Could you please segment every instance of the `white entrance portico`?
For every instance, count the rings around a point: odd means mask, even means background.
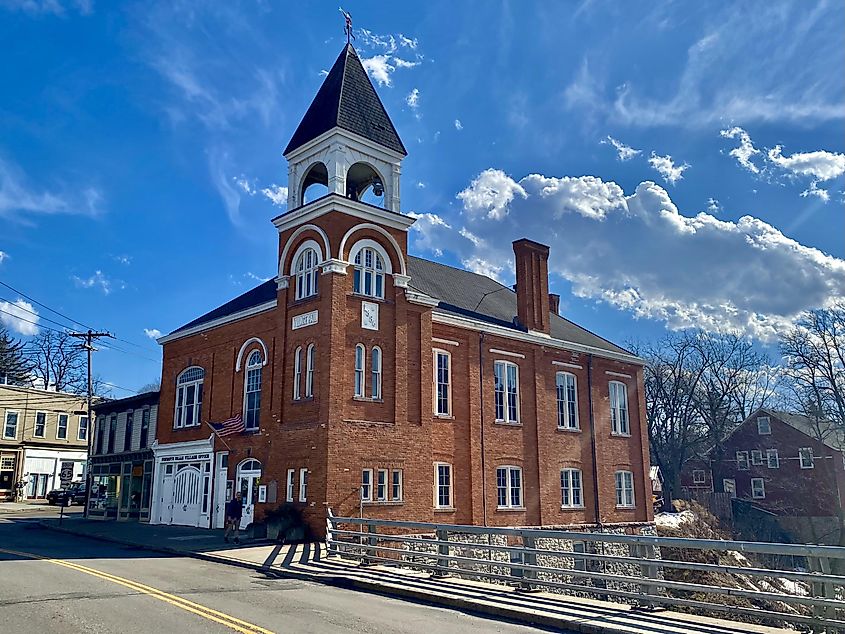
[[[159,445],[157,441],[152,445],[155,463],[155,475],[151,513],[151,524],[171,524],[209,528],[212,514],[213,457],[213,437],[203,440]]]

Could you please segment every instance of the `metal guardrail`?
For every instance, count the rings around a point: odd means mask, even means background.
[[[816,632],[845,632],[845,576],[830,573],[838,565],[845,569],[845,547],[694,539],[553,530],[537,528],[507,528],[383,520],[334,516],[329,509],[327,524],[328,554],[358,560],[364,565],[379,563],[427,570],[439,577],[455,575],[518,585],[523,590],[547,589],[620,600],[648,609],[658,606],[673,606],[717,613],[732,620],[741,614],[763,624],[791,623]],[[776,558],[792,565],[779,568],[749,562],[749,567],[715,562],[714,553],[739,553],[757,560]],[[695,582],[683,579],[685,570],[706,574],[705,581]]]

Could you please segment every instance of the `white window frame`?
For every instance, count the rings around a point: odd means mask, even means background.
[[[393,469],[391,472],[391,500],[396,502],[403,501],[404,494],[403,477],[403,469]]]
[[[286,490],[286,502],[293,502],[294,500],[295,469],[287,469]]]
[[[519,366],[511,361],[501,360],[494,360],[494,396],[495,422],[507,424],[520,424],[520,409]],[[512,367],[514,372],[512,377],[509,371]],[[513,405],[511,401],[512,396],[514,400]],[[514,381],[511,386],[511,377]]]
[[[261,395],[263,376],[263,358],[261,350],[255,349],[249,354],[245,371],[244,376],[243,417],[245,429],[249,431],[259,430],[260,426]],[[255,399],[256,407],[250,408],[249,397],[254,394],[256,395]]]
[[[617,470],[615,473],[616,499],[616,508],[634,508],[636,505],[633,472],[626,470]]]
[[[362,469],[361,477],[360,496],[361,500],[365,502],[371,502],[373,499],[373,469],[369,468],[370,469]]]
[[[577,378],[573,373],[567,372],[557,372],[555,375],[557,418],[557,424],[559,429],[568,430],[580,430],[578,411],[577,382]]]
[[[373,346],[371,350],[371,368],[370,372],[371,376],[371,398],[374,400],[382,400],[383,355],[382,349],[378,346]]]
[[[434,496],[433,501],[435,509],[454,509],[454,492],[453,469],[451,463],[439,462],[434,462],[434,483],[433,492]],[[440,496],[441,488],[445,489],[448,499],[448,505],[442,505],[440,502]],[[446,484],[441,484],[440,479],[440,469],[443,468],[448,480]]]
[[[763,462],[763,454],[762,450],[756,449],[751,450],[751,464],[754,466],[762,466]]]
[[[376,491],[375,500],[379,502],[386,502],[388,499],[388,469],[380,469],[377,470],[376,476]]]
[[[20,420],[20,412],[17,410],[6,410],[4,415],[3,424],[3,439],[17,439],[17,434],[19,426]],[[11,414],[15,414],[14,435],[7,435],[7,431],[9,418]]]
[[[186,368],[177,376],[176,385],[176,397],[174,421],[174,428],[179,429],[199,426],[201,422],[202,396],[205,370],[199,366],[191,366]],[[183,379],[192,371],[199,371],[200,376],[189,380]],[[185,400],[191,386],[193,390],[193,400],[190,404]],[[187,421],[189,406],[191,410],[191,421]]]
[[[350,252],[350,259],[353,265],[353,293],[359,295],[381,299],[384,299],[385,293],[386,279],[385,274],[389,272],[389,258],[383,248],[372,240],[357,242]],[[370,284],[370,292],[367,292],[367,284],[368,280]]]
[[[35,411],[35,420],[33,428],[33,438],[39,438],[41,439],[46,438],[47,416],[47,411]],[[37,433],[39,423],[38,422],[39,416],[43,416],[43,423],[41,433]]]
[[[565,468],[561,470],[561,508],[584,508],[583,483],[583,475],[581,470],[576,468]]]
[[[756,420],[757,424],[758,435],[771,435],[771,421],[769,416],[758,416]],[[765,420],[765,428],[760,424]]]
[[[56,439],[59,440],[68,440],[69,420],[69,414],[63,413],[57,414]],[[64,436],[60,436],[59,432],[62,428],[61,422],[63,417],[64,419]]]
[[[497,509],[524,509],[523,485],[522,468],[515,465],[499,465],[496,470],[497,502]],[[501,500],[501,493],[504,492],[505,500],[504,505]],[[504,487],[499,479],[504,475]],[[515,475],[518,483],[514,483]],[[513,497],[516,493],[516,499]]]
[[[307,502],[307,492],[308,470],[307,468],[299,468],[299,502]]]
[[[314,386],[315,347],[315,343],[311,343],[307,346],[305,355],[306,361],[305,392],[305,398],[313,398]]]
[[[801,469],[814,469],[814,460],[813,449],[809,447],[803,447],[805,448],[800,448],[798,453],[799,463]],[[805,457],[809,457],[809,462],[808,465],[805,461]]]
[[[736,451],[737,471],[750,471],[750,462],[749,458],[748,451]]]
[[[452,382],[451,353],[442,349],[435,348],[433,351],[433,384],[434,388],[433,393],[433,407],[435,416],[440,417],[448,418],[452,416]],[[441,376],[440,361],[441,357],[445,359],[445,377]],[[441,396],[441,390],[445,390],[445,403]]]
[[[365,384],[366,370],[366,348],[361,342],[355,345],[354,368],[354,396],[357,398],[364,398],[366,388]]]
[[[751,478],[751,490],[753,499],[765,499],[766,495],[765,490],[765,482],[764,478]],[[759,483],[759,487],[755,489],[755,483]]]
[[[302,346],[297,346],[294,352],[294,365],[293,388],[293,400],[297,401],[301,399],[302,352]]]
[[[631,436],[629,409],[628,405],[627,384],[620,381],[609,381],[609,389],[610,409],[611,417],[611,431],[612,435],[623,436]]]
[[[295,298],[297,301],[311,297],[318,294],[318,283],[320,264],[320,257],[319,250],[310,244],[314,241],[308,241],[298,250],[293,263],[292,274],[295,279]]]
[[[78,415],[77,436],[77,440],[83,441],[87,441],[90,427],[90,418],[86,415]],[[86,421],[84,427],[82,423],[83,419]],[[85,430],[83,435],[83,429]]]
[[[779,469],[779,457],[778,450],[775,448],[771,449],[766,449],[766,460],[767,468],[772,469]]]
[[[703,470],[693,470],[693,484],[706,484],[706,472]],[[700,478],[699,476],[700,473]]]

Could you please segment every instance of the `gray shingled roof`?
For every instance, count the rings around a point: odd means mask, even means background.
[[[284,151],[285,155],[333,128],[340,127],[407,156],[405,148],[354,48],[347,43],[332,67]]]
[[[845,450],[845,430],[837,429],[834,423],[826,421],[819,421],[818,423],[809,417],[800,414],[777,410],[763,409],[759,412],[765,412],[797,430],[833,449],[839,451]],[[756,419],[757,413],[751,416]]]
[[[517,311],[516,293],[510,288],[486,276],[409,255],[408,260],[408,273],[411,278],[410,287],[440,300],[437,310],[467,316],[510,328],[519,329],[515,322]],[[633,354],[626,350],[558,315],[552,314],[550,333],[553,338],[617,353]]]
[[[425,259],[409,256],[407,264],[411,288],[439,300],[438,311],[465,316],[521,331],[515,322],[517,312],[515,291],[488,277]],[[172,334],[275,300],[277,295],[275,280],[269,280],[234,299],[175,330]],[[615,353],[632,354],[626,350],[560,316],[552,314],[550,335],[557,339],[588,346]]]

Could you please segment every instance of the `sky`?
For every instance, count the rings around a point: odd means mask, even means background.
[[[388,3],[344,0],[343,8],[352,14],[356,48],[409,152],[402,166],[402,212],[418,216],[408,239],[411,253],[513,281],[512,241],[524,236],[550,245],[550,290],[561,294],[561,314],[617,343],[654,339],[671,330],[693,327],[740,332],[776,356],[776,337],[805,310],[827,306],[845,291],[845,12],[839,1],[703,2],[586,0],[579,2],[464,2]],[[0,322],[25,341],[41,328],[94,326],[117,335],[95,354],[95,371],[120,398],[159,378],[161,351],[154,339],[276,275],[277,233],[269,220],[285,210],[286,163],[280,154],[345,42],[342,14],[332,2],[98,2],[94,0],[0,0],[0,283]]]

